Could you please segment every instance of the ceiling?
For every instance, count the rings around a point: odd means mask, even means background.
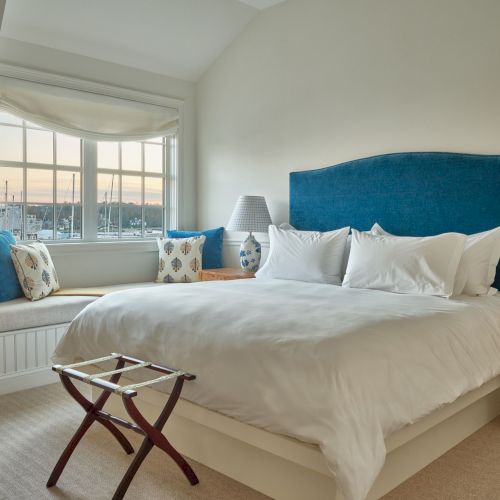
[[[0,32],[1,36],[154,72],[190,81],[196,81],[220,54],[258,13],[260,9],[266,9],[284,0],[117,0],[7,0]]]
[[[238,0],[241,2],[256,8],[259,9],[265,9],[275,5],[279,3],[281,3],[286,0]]]

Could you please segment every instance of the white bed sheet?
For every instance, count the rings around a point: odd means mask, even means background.
[[[373,290],[348,289],[332,285],[276,280],[241,280],[194,283],[116,292],[94,302],[78,315],[56,349],[55,361],[65,363],[81,358],[90,359],[115,351],[187,370],[197,375],[196,381],[186,384],[182,397],[255,426],[319,444],[346,500],[361,500],[365,497],[383,465],[386,453],[384,438],[500,374],[500,296],[450,299],[395,294]]]

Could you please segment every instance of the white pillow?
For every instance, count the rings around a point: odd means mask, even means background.
[[[500,257],[500,227],[487,231],[467,236],[463,254],[456,275],[453,295],[458,295],[462,294],[471,296],[482,295],[491,295],[496,293],[496,289],[490,286],[495,281],[496,270]],[[374,224],[371,230],[372,234],[381,234],[390,235],[379,224]]]
[[[203,235],[187,238],[158,238],[157,243],[159,251],[159,266],[157,282],[172,283],[186,283],[199,281],[199,272],[202,268],[202,251],[206,237]]]
[[[341,285],[341,270],[346,240],[349,232],[348,227],[333,231],[327,232],[304,231],[279,229],[272,224],[269,228],[270,248],[269,255],[264,265],[256,274],[256,278],[274,278]]]
[[[47,248],[43,243],[37,241],[32,243],[24,245],[11,245],[11,254],[13,263],[21,286],[24,294],[29,300],[34,301],[41,299],[60,289],[59,283],[56,271],[49,252]]]
[[[341,280],[343,280],[347,267],[350,252],[351,242],[351,236],[349,233],[346,240],[346,244],[343,256],[341,270]],[[288,230],[296,230],[293,226],[288,223],[281,223],[278,227],[279,229]]]
[[[443,296],[448,297],[452,295],[457,268],[463,252],[466,236],[458,233],[446,233],[441,235],[428,237],[400,237],[370,234],[361,232],[353,229],[350,255],[345,277],[343,283],[344,287],[376,289],[399,293]]]
[[[347,238],[346,243],[343,259],[342,266],[341,275],[343,281],[346,272],[350,254],[352,239],[352,235],[349,234]]]
[[[291,225],[290,224],[285,222],[286,223],[283,223],[279,224],[278,228],[280,229],[287,230],[295,230],[295,227]]]

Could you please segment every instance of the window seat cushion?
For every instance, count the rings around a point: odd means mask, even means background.
[[[71,322],[81,310],[82,310],[89,304],[99,298],[98,296],[50,296],[38,301],[32,302],[24,297],[0,303],[0,332],[13,331]],[[132,288],[150,286],[166,286],[162,284],[150,283],[134,283],[130,284],[97,287],[100,291],[107,293]]]
[[[53,297],[49,296],[43,300],[32,302],[25,298],[20,298],[5,302],[0,303],[0,332],[11,331],[69,322],[87,305],[97,299],[97,297]]]

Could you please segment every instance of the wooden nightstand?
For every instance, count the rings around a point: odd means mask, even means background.
[[[228,280],[255,278],[255,273],[250,272],[237,268],[220,268],[216,269],[204,269],[199,272],[200,281]]]

